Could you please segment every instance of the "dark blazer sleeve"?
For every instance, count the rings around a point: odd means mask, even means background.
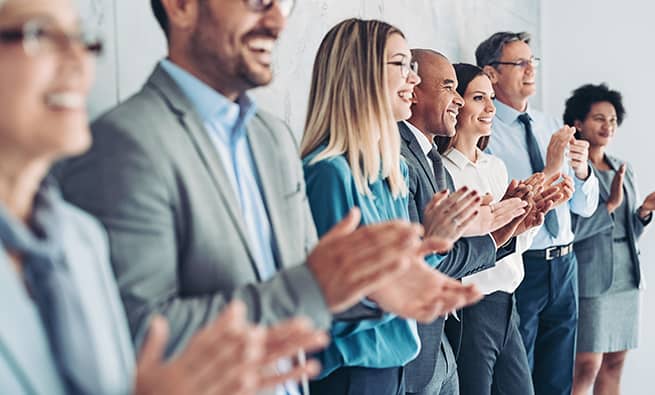
[[[496,249],[493,241],[490,236],[473,237],[463,238],[455,243],[453,248],[437,266],[438,270],[454,278],[462,278],[487,269],[494,267],[496,260]]]
[[[507,256],[512,254],[517,251],[516,250],[516,244],[517,242],[516,237],[512,237],[506,244],[500,247],[496,250],[496,261],[500,261],[501,260]]]
[[[463,238],[454,243],[453,249],[449,251],[443,260],[437,264],[436,268],[443,273],[454,278],[461,278],[495,266],[496,259],[501,259],[496,257],[496,247],[490,235],[475,237]],[[411,222],[422,223],[423,217],[422,213],[423,207],[430,200],[431,196],[427,196],[426,189],[421,187],[419,176],[414,165],[408,165],[408,187],[409,191],[408,210]],[[452,180],[448,182],[452,186]]]

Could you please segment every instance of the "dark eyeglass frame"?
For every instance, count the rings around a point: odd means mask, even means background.
[[[541,61],[541,58],[532,56],[530,59],[526,59],[518,60],[513,62],[507,61],[494,61],[489,63],[489,65],[509,65],[518,67],[525,68],[529,65],[534,68],[538,67]]]
[[[102,40],[96,35],[92,35],[90,30],[84,30],[72,33],[60,31],[51,28],[52,24],[42,18],[36,18],[26,21],[21,27],[11,28],[0,30],[0,42],[11,43],[21,43],[26,54],[30,56],[35,56],[43,51],[41,40],[48,39],[57,51],[62,51],[69,50],[73,44],[78,44],[89,54],[97,56],[101,55],[104,47]]]
[[[418,71],[419,67],[418,61],[412,59],[409,63],[401,61],[389,61],[385,63],[389,65],[394,65],[400,67],[401,76],[404,78],[408,78],[410,71],[411,71],[418,75]]]
[[[279,3],[282,13],[284,17],[288,17],[292,12],[295,8],[296,0],[244,0],[244,1],[248,8],[252,11],[261,13],[266,12],[272,8],[275,2]]]

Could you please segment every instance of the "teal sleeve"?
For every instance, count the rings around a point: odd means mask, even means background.
[[[313,164],[305,164],[304,171],[306,182],[306,192],[319,237],[321,237],[346,216],[351,209],[356,206],[356,192],[355,184],[346,161],[342,157],[322,160]],[[339,337],[349,336],[354,333],[373,328],[395,318],[393,314],[386,313],[379,319],[350,322],[334,322],[331,329],[331,335]]]

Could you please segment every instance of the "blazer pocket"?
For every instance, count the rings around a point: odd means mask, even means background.
[[[284,195],[285,200],[286,199],[291,199],[302,192],[302,183],[298,180],[295,185],[288,188],[287,189],[288,193],[287,191]]]

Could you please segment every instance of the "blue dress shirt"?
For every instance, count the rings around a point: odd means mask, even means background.
[[[311,164],[312,159],[326,147],[321,146],[304,158],[303,163],[308,198],[319,236],[324,234],[347,215],[351,208],[358,207],[361,211],[361,223],[365,225],[397,219],[409,219],[407,196],[393,198],[388,182],[381,178],[369,185],[372,194],[366,195],[358,193],[347,159],[343,156],[334,157]],[[335,322],[331,328],[332,344],[318,355],[324,368],[319,377],[324,378],[336,369],[346,366],[354,366],[376,368],[386,368],[403,366],[415,358],[420,348],[420,344],[415,321],[400,318],[391,314],[385,314],[381,319],[352,322]],[[444,257],[432,254],[427,263],[434,267]],[[403,175],[407,178],[408,171],[405,163],[401,163]]]
[[[264,199],[260,180],[246,133],[246,125],[256,112],[256,105],[246,94],[242,94],[234,103],[203,82],[168,60],[162,60],[161,65],[175,81],[194,107],[201,119],[218,153],[240,205],[241,213],[254,246],[254,259],[257,265],[259,280],[265,281],[274,275],[278,266],[275,258],[277,254],[270,221]],[[276,387],[276,394],[298,394],[298,388],[294,383],[290,382],[285,385]],[[286,371],[291,366],[290,361],[280,360],[277,365],[279,370]]]
[[[522,180],[528,178],[532,172],[525,134],[525,128],[518,118],[522,113],[495,99],[496,113],[493,122],[493,131],[487,151],[505,161],[510,179]],[[539,230],[530,248],[538,250],[557,245],[564,245],[572,242],[574,237],[571,227],[571,212],[586,218],[593,214],[598,204],[599,190],[598,181],[591,170],[588,179],[584,181],[577,178],[569,165],[565,163],[560,171],[571,176],[574,181],[575,192],[567,205],[563,204],[555,209],[559,225],[559,234],[555,237],[551,236],[544,226]],[[529,108],[525,111],[532,117],[532,128],[545,163],[546,151],[552,134],[561,128],[562,124],[556,119],[536,110]]]
[[[262,197],[261,185],[248,140],[245,126],[256,112],[256,106],[245,93],[234,103],[197,78],[168,60],[163,60],[161,64],[174,80],[196,109],[218,152],[231,184],[240,204],[241,212],[255,247],[254,252],[260,279],[264,281],[272,277],[277,270],[275,258],[275,245],[267,209]]]

